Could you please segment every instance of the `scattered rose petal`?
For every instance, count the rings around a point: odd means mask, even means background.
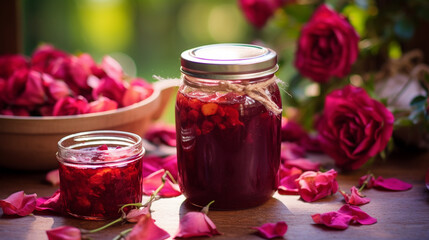
[[[344,205],[337,211],[340,213],[349,215],[353,217],[353,221],[355,221],[360,224],[365,225],[369,225],[373,224],[377,222],[377,219],[374,218],[370,216],[365,212],[358,207],[359,206]]]
[[[299,145],[295,143],[289,142],[282,142],[281,145],[281,157],[282,161],[292,160],[305,157],[306,152],[304,148]]]
[[[347,205],[342,206],[338,211],[329,212],[321,214],[316,214],[312,215],[313,221],[317,224],[322,224],[328,227],[338,229],[345,229],[352,223],[356,223],[364,225],[368,225],[376,223],[377,219],[373,218],[356,206]]]
[[[25,191],[20,191],[12,194],[8,197],[6,199],[0,200],[0,206],[3,210],[3,213],[7,215],[13,215],[26,216],[32,213],[36,207],[36,201],[37,195],[35,194],[30,194],[28,195],[23,192]]]
[[[47,235],[49,240],[80,240],[81,238],[81,233],[79,229],[71,226],[63,226],[49,230],[46,231]]]
[[[284,177],[280,180],[280,184],[278,188],[278,193],[282,195],[297,195],[299,194],[298,190],[298,186],[296,182],[296,178],[297,180],[301,174],[297,174],[293,175]]]
[[[408,190],[412,188],[412,184],[407,183],[396,178],[390,178],[384,179],[384,178],[380,176],[375,180],[374,185],[375,188],[379,188],[387,190],[398,191],[404,191]]]
[[[308,171],[303,173],[296,181],[298,188],[298,192],[302,199],[307,202],[312,202],[320,199],[332,194],[336,193],[338,189],[338,184],[336,180],[337,172],[332,169],[324,173],[320,172]]]
[[[277,237],[283,237],[283,235],[287,232],[288,226],[285,221],[279,221],[281,222],[273,223],[268,223],[264,224],[259,227],[254,227],[252,228],[258,230],[259,234],[263,236],[264,238],[269,239]]]
[[[217,230],[215,224],[211,220],[205,213],[201,212],[188,212],[180,219],[178,231],[174,238],[185,238],[201,236],[207,236],[211,237],[211,236],[221,234]]]
[[[359,183],[359,187],[366,183],[366,184],[365,188],[369,189],[373,187],[374,185],[375,179],[373,174],[369,174],[365,175],[361,177],[360,176]]]
[[[177,159],[177,155],[171,155],[166,157],[162,157],[151,155],[153,156],[144,156],[142,163],[143,165],[143,178],[161,169],[164,169],[170,172],[174,179],[177,181],[178,177]]]
[[[126,215],[126,220],[129,222],[137,222],[141,219],[140,218],[144,217],[149,214],[150,214],[150,206],[149,206],[138,209],[131,209]]]
[[[60,214],[63,214],[64,212],[63,205],[62,207],[62,202],[60,196],[60,190],[58,189],[52,196],[48,197],[43,197],[37,198],[37,202],[35,210],[38,211],[48,211]]]
[[[152,219],[150,214],[146,214],[139,219],[137,223],[133,228],[131,232],[126,236],[126,240],[160,240],[165,239],[170,237],[170,235],[164,230],[160,228],[155,224],[153,219]]]
[[[54,169],[56,170],[49,171],[46,175],[45,179],[54,186],[55,186],[59,185],[60,181],[59,175],[59,171],[58,169]]]
[[[320,163],[316,162],[303,158],[298,158],[300,159],[288,160],[284,161],[283,164],[286,167],[296,167],[301,169],[304,171],[318,171],[320,167]]]
[[[162,183],[162,177],[166,171],[163,169],[160,170],[155,172],[151,174],[143,179],[143,193],[146,195],[151,195]],[[178,184],[173,183],[167,176],[166,181],[164,187],[161,189],[158,195],[162,197],[173,197],[181,195],[181,192]]]
[[[316,224],[322,224],[328,227],[338,229],[344,229],[348,228],[349,224],[353,217],[349,215],[344,214],[337,212],[326,212],[328,213],[319,214],[315,214],[311,216],[313,220]]]
[[[163,124],[157,124],[153,126],[146,132],[144,138],[153,143],[158,144],[163,143],[173,147],[176,146],[176,131],[174,126],[167,125]]]
[[[340,191],[340,192],[344,198],[344,199],[347,204],[354,205],[361,205],[366,204],[370,202],[370,199],[368,198],[364,198],[357,188],[353,186],[351,189],[351,194],[349,195],[346,193],[342,191]]]

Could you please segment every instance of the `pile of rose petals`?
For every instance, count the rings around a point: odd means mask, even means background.
[[[33,53],[31,57],[20,55],[0,55],[0,115],[31,116],[56,116],[73,115],[106,111],[128,106],[148,98],[153,92],[153,86],[143,79],[129,77],[124,73],[121,65],[110,56],[105,56],[102,60],[101,64],[97,64],[89,54],[85,53],[74,55],[59,50],[50,45],[45,44],[38,47]]]

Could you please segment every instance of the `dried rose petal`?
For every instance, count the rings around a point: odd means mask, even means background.
[[[302,199],[307,202],[312,202],[320,199],[332,194],[336,193],[338,189],[338,184],[336,180],[337,172],[332,169],[324,173],[320,172],[308,171],[303,173],[296,181],[298,187],[298,191]]]
[[[344,205],[337,211],[340,213],[349,215],[353,217],[353,221],[355,221],[360,224],[365,225],[369,225],[373,224],[377,222],[377,219],[370,216],[365,212],[360,209],[359,207],[355,206],[348,205]]]
[[[60,185],[59,184],[60,182],[59,171],[58,169],[54,169],[54,170],[48,172],[46,175],[45,179],[54,186]]]
[[[143,79],[139,78],[134,78],[130,83],[130,85],[125,92],[122,101],[122,105],[124,106],[128,106],[141,101],[149,97],[153,92],[154,91],[152,86]]]
[[[281,222],[273,223],[268,223],[264,224],[259,227],[251,227],[254,229],[258,230],[259,234],[263,236],[264,238],[269,239],[277,237],[283,237],[283,235],[287,232],[288,226],[285,221],[279,221]]]
[[[87,113],[88,107],[88,103],[86,99],[82,96],[79,96],[75,98],[71,97],[67,97],[63,98],[56,102],[53,109],[52,115],[55,116],[59,116],[74,115]]]
[[[137,223],[133,228],[131,232],[126,236],[126,240],[144,240],[148,239],[159,240],[165,239],[170,237],[170,235],[164,230],[160,228],[155,224],[153,219],[152,219],[150,214],[145,214],[147,215],[142,216]]]
[[[146,195],[151,195],[162,183],[162,177],[166,171],[163,169],[160,170],[155,172],[151,174],[143,179],[143,193]],[[166,181],[164,187],[162,188],[158,194],[159,196],[164,197],[175,197],[181,195],[181,192],[178,184],[173,183],[167,176]]]
[[[384,178],[380,176],[375,180],[374,185],[375,188],[379,188],[387,190],[398,191],[404,191],[408,190],[412,188],[412,184],[407,183],[396,178],[390,178],[384,179]]]
[[[3,213],[7,215],[13,215],[26,216],[32,213],[36,207],[36,201],[37,195],[35,194],[26,195],[23,190],[18,192],[12,194],[8,197],[6,199],[0,200],[0,206],[3,210]]]
[[[64,212],[60,194],[60,190],[58,189],[52,196],[48,197],[43,197],[37,198],[36,206],[35,210],[38,211],[48,211],[60,214],[63,214]]]
[[[88,113],[93,113],[106,111],[110,110],[114,110],[118,108],[118,103],[106,97],[102,96],[100,96],[97,100],[90,102],[88,106]]]
[[[361,205],[366,204],[370,202],[370,199],[368,198],[364,198],[359,191],[354,185],[351,189],[351,194],[349,195],[342,191],[340,191],[340,192],[344,198],[346,203],[352,205]]]
[[[178,231],[174,238],[186,238],[200,236],[207,236],[211,237],[211,236],[221,234],[217,230],[215,224],[211,220],[205,213],[201,212],[188,212],[180,219]]]
[[[303,158],[298,158],[300,159],[288,160],[284,161],[283,164],[286,167],[296,167],[303,170],[304,171],[318,171],[320,167],[320,163],[314,162],[310,160]]]
[[[81,238],[81,233],[79,229],[71,226],[63,226],[49,230],[46,231],[47,235],[49,240],[80,240]]]
[[[326,212],[328,213],[319,214],[315,214],[311,216],[313,220],[316,224],[322,224],[328,227],[338,229],[344,229],[348,228],[350,222],[353,218],[352,216],[345,214],[337,212]]]
[[[101,67],[107,75],[108,76],[111,78],[119,80],[122,79],[123,75],[123,70],[121,65],[113,58],[109,56],[104,56],[102,60]]]

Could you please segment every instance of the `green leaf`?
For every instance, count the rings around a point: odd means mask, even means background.
[[[411,103],[409,104],[412,106],[417,108],[421,108],[423,105],[424,107],[427,101],[427,97],[420,95],[412,99]]]

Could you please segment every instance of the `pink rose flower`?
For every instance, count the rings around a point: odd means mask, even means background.
[[[70,97],[66,97],[59,100],[55,105],[53,109],[52,115],[55,116],[59,116],[74,115],[87,113],[88,109],[88,104],[87,100],[83,97],[82,96],[78,96],[77,98]]]
[[[354,170],[359,168],[370,158],[382,151],[386,146],[392,134],[393,128],[394,118],[392,114],[384,105],[368,96],[364,89],[348,85],[342,89],[336,90],[327,95],[323,114],[318,127],[320,143],[326,154],[332,157],[339,168],[346,170]]]
[[[320,172],[308,171],[303,173],[296,181],[298,188],[298,192],[302,199],[307,202],[313,202],[335,193],[337,192],[338,188],[338,184],[336,180],[337,172],[332,169],[324,173]]]
[[[252,228],[258,230],[259,234],[263,237],[267,239],[269,239],[277,237],[283,237],[285,233],[286,234],[288,227],[288,225],[283,221],[279,221],[281,222],[273,223],[268,223],[264,224],[259,227],[254,227]]]
[[[276,10],[282,6],[282,0],[240,0],[239,2],[240,6],[243,11],[245,16],[250,23],[257,28],[261,28],[265,25],[269,18],[273,15]]]
[[[46,231],[47,235],[49,240],[80,240],[81,238],[81,233],[79,229],[75,227],[69,226],[63,226],[49,230]]]
[[[302,28],[298,43],[295,60],[295,65],[301,74],[318,82],[327,82],[332,76],[343,77],[349,73],[351,66],[357,58],[359,50],[358,47],[359,37],[355,30],[350,24],[345,17],[339,14],[323,3],[313,14],[309,22]]]
[[[28,63],[25,57],[21,55],[15,54],[17,55],[1,55],[0,58],[0,78],[7,79],[11,76],[12,76],[15,71],[22,69],[27,69],[28,67]]]
[[[12,194],[8,197],[6,199],[0,200],[0,206],[3,210],[3,213],[7,215],[11,215],[26,216],[32,213],[36,207],[36,202],[37,196],[36,194],[32,194],[28,195],[23,192],[25,191],[20,191]]]

